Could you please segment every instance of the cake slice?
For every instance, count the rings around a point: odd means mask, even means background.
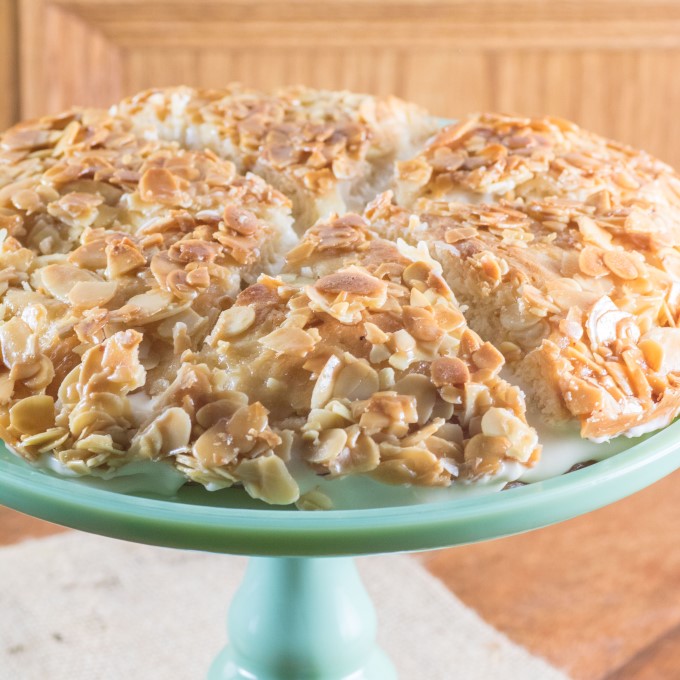
[[[443,269],[443,274],[464,308],[468,323],[484,338],[489,338],[505,355],[516,378],[545,416],[551,421],[577,420],[583,437],[602,441],[622,434],[636,436],[668,425],[680,410],[680,332],[678,328],[680,265],[677,223],[668,219],[668,214],[645,202],[616,207],[557,199],[484,205],[421,200],[418,214],[392,204],[390,194],[383,195],[367,209],[367,217],[382,235],[427,245]]]
[[[264,93],[233,85],[221,90],[199,90],[183,87],[142,92],[120,103],[113,110],[130,118],[139,132],[179,142],[188,148],[213,150],[222,157],[233,161],[241,171],[253,171],[293,199],[299,234],[318,219],[331,213],[362,209],[380,191],[386,189],[393,177],[393,161],[413,155],[437,128],[436,121],[419,107],[394,97],[378,97],[353,93],[290,87]]]
[[[204,401],[223,393],[222,377],[192,363],[192,350],[199,348],[220,314],[261,272],[280,269],[283,254],[298,240],[293,233],[290,201],[256,176],[238,176],[233,163],[218,158],[213,152],[188,151],[168,142],[145,141],[133,135],[130,123],[102,112],[83,109],[16,126],[0,137],[0,421],[3,439],[32,461],[49,454],[76,474],[114,469],[135,458],[167,458],[189,448],[193,419]]]
[[[229,387],[249,396],[250,407],[268,415],[260,421],[291,442],[289,454],[282,456],[292,471],[304,466],[322,475],[368,474],[386,483],[446,486],[457,480],[472,480],[496,474],[511,480],[537,461],[540,449],[535,431],[526,423],[523,394],[500,377],[503,355],[469,329],[448,286],[441,277],[441,267],[423,250],[378,239],[363,218],[350,214],[314,225],[288,257],[284,272],[276,278],[262,275],[258,283],[242,291],[233,306],[221,314],[201,353],[229,376]],[[194,445],[193,460],[184,460],[198,475],[210,475],[223,468],[249,484],[241,466],[252,467],[256,462],[230,448],[230,407]]]
[[[574,123],[553,117],[534,118],[486,113],[471,116],[442,130],[420,154],[398,164],[396,190],[398,204],[411,207],[419,199],[482,203],[491,203],[500,200],[538,200],[550,197],[564,198],[606,206],[631,200],[655,205],[658,210],[670,210],[676,219],[680,219],[680,179],[671,168],[648,154],[582,129]]]

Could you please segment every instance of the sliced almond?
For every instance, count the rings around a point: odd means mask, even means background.
[[[340,454],[346,446],[348,437],[346,431],[338,428],[325,430],[320,433],[316,445],[307,457],[308,461],[314,463],[328,465],[334,461]]]
[[[579,256],[579,266],[581,271],[588,276],[595,277],[605,276],[609,273],[609,269],[605,264],[604,259],[605,251],[594,246],[588,245],[584,247]]]
[[[128,239],[123,240],[110,244],[106,248],[105,252],[106,258],[106,274],[108,278],[118,278],[142,266],[146,263],[146,259],[134,243]]]
[[[255,311],[252,306],[239,305],[235,305],[221,313],[210,336],[213,343],[217,339],[223,340],[232,338],[243,333],[251,327],[255,321],[256,317]]]
[[[311,334],[299,328],[293,327],[282,327],[273,331],[259,340],[262,345],[278,354],[283,354],[300,357],[304,357],[315,348],[316,341]]]
[[[23,435],[35,435],[54,427],[55,421],[55,411],[54,400],[51,396],[45,395],[35,395],[23,399],[16,403],[9,411],[10,422],[10,426]]]
[[[102,280],[91,272],[72,265],[67,265],[53,264],[45,267],[40,270],[40,279],[43,286],[51,295],[64,302],[69,302],[68,296],[72,288],[79,282],[99,282]]]
[[[470,374],[467,365],[460,359],[456,357],[441,357],[433,361],[430,366],[431,377],[434,385],[440,387],[447,385],[464,385],[470,378]]]
[[[111,300],[116,295],[117,285],[115,281],[80,281],[73,286],[68,294],[68,298],[72,305],[78,308],[85,309],[102,306]]]
[[[249,460],[243,460],[236,469],[235,474],[242,482],[248,493],[254,498],[260,499],[268,503],[284,505],[296,502],[300,496],[299,488],[283,461],[277,455],[271,454]]]
[[[160,203],[166,205],[177,205],[181,202],[182,196],[178,179],[175,175],[165,168],[149,168],[142,176],[139,183],[139,190],[140,196],[144,202]]]
[[[605,252],[603,257],[604,263],[611,271],[615,275],[624,280],[632,280],[638,278],[638,269],[633,256],[625,251],[612,250]]]

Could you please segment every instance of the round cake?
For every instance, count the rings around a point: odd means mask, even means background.
[[[513,482],[541,459],[540,425],[578,426],[582,437],[598,442],[655,431],[669,424],[680,412],[680,180],[673,170],[652,157],[558,119],[480,114],[445,127],[417,106],[395,98],[293,88],[262,92],[235,85],[205,92],[185,87],[143,92],[106,110],[80,109],[17,125],[0,136],[0,437],[23,458],[67,475],[108,477],[143,461],[212,490],[238,485],[266,503],[316,509],[332,506],[315,481],[362,475],[386,484],[437,487]]]

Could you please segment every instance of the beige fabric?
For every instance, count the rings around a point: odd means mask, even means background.
[[[149,547],[74,532],[0,549],[0,678],[24,680],[203,680],[210,662],[225,642],[226,607],[242,576],[246,559]],[[394,660],[401,680],[490,680],[508,678],[515,680],[567,680],[566,676],[498,633],[458,600],[411,558],[403,556],[378,556],[359,560],[359,567],[378,612],[381,644]]]

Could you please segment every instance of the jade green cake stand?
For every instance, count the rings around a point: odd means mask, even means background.
[[[236,488],[212,494],[196,487],[184,487],[172,500],[119,493],[103,485],[93,486],[57,477],[32,467],[0,447],[0,503],[45,520],[105,536],[168,547],[253,556],[228,616],[229,645],[207,669],[208,680],[394,680],[397,672],[375,643],[376,617],[350,556],[403,551],[425,550],[491,539],[545,526],[597,509],[643,488],[680,467],[680,421],[665,430],[643,440],[631,440],[631,447],[608,459],[560,477],[493,494],[415,505],[344,511],[308,512],[262,507]]]

